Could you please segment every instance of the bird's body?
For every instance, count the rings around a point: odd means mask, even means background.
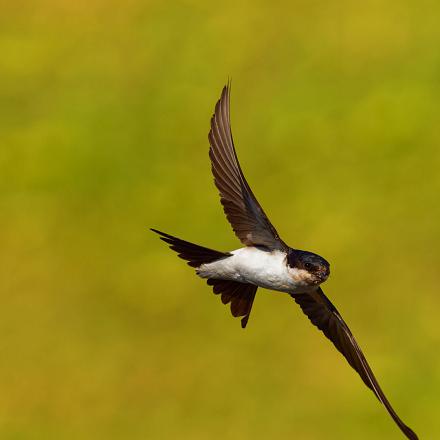
[[[272,290],[293,294],[305,293],[311,290],[316,290],[317,286],[315,285],[310,286],[308,282],[309,278],[309,273],[302,269],[292,268],[287,265],[287,253],[277,250],[270,251],[250,246],[235,250],[230,252],[231,256],[217,260],[211,263],[203,264],[196,269],[197,274],[203,278],[220,279],[252,284],[256,286]]]
[[[229,102],[229,87],[225,86],[211,121],[211,129],[208,136],[210,144],[209,154],[215,183],[219,191],[225,214],[235,233],[245,247],[229,252],[222,252],[210,249],[153,229],[165,242],[194,268],[199,276],[207,280],[208,285],[212,286],[215,294],[220,295],[224,305],[229,303],[233,317],[242,317],[241,324],[244,329],[247,325],[256,293],[259,287],[287,293],[291,296],[311,322],[328,338],[385,407],[390,415],[409,440],[418,440],[417,436],[397,415],[379,385],[367,361],[353,335],[338,311],[321,289],[320,285],[327,280],[330,273],[330,265],[325,259],[314,253],[293,248],[289,246],[281,239],[252,192],[242,172],[235,150],[230,125]]]

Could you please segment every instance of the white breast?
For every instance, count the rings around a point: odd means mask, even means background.
[[[286,254],[279,251],[268,252],[254,247],[246,247],[231,252],[232,256],[212,263],[201,265],[197,270],[197,274],[203,278],[211,278],[231,280],[252,284],[269,289],[287,292],[297,292],[309,290],[307,282],[308,274],[304,271],[288,267],[286,263]]]

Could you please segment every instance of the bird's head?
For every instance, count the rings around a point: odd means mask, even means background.
[[[330,274],[330,264],[325,259],[318,255],[310,252],[293,249],[291,249],[287,256],[287,263],[292,272],[292,276],[296,277],[306,285],[318,285],[326,281]]]

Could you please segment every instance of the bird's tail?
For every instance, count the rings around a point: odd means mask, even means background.
[[[168,244],[171,249],[178,253],[178,256],[188,262],[187,264],[193,267],[198,267],[203,264],[211,263],[217,260],[231,256],[231,254],[221,252],[200,246],[180,239],[160,231],[151,228],[152,231],[160,235],[160,239]]]

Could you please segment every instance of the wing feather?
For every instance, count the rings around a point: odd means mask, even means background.
[[[246,327],[251,311],[256,292],[258,287],[254,285],[227,280],[209,278],[206,283],[213,287],[213,292],[216,294],[221,294],[221,300],[223,304],[231,303],[230,307],[232,315],[236,317],[242,316],[241,323],[242,328]]]
[[[335,307],[325,295],[320,287],[316,292],[312,292],[307,294],[290,294],[293,298],[314,325],[323,332],[326,337],[331,341],[352,367],[359,375],[367,387],[371,389],[378,399],[386,408],[388,412],[404,434],[411,440],[418,440],[417,436],[398,416],[394,410],[383,392],[355,338]]]
[[[271,249],[288,250],[287,246],[281,239],[252,192],[242,172],[235,150],[230,125],[230,112],[229,108],[230,98],[230,87],[225,85],[220,98],[215,107],[215,112],[211,120],[211,127],[208,137],[210,144],[209,156],[210,156],[215,183],[219,191],[225,214],[235,233],[243,244],[251,246],[263,246]]]

